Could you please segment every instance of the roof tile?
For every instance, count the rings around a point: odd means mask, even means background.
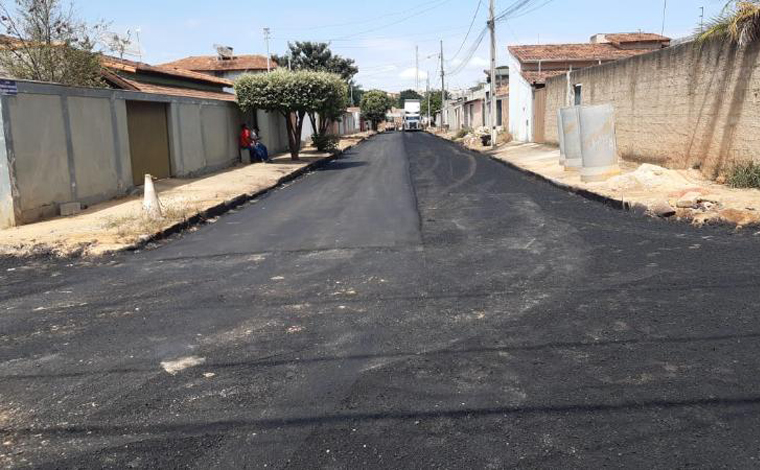
[[[177,67],[188,70],[209,72],[212,71],[232,71],[255,70],[267,70],[267,60],[266,56],[258,55],[241,55],[225,60],[221,60],[216,56],[192,56],[161,65],[167,67]],[[274,61],[269,61],[272,67],[278,66]]]

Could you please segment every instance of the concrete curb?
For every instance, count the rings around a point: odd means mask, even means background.
[[[571,193],[576,194],[586,199],[606,205],[618,210],[633,211],[638,212],[640,211],[645,212],[647,208],[639,204],[626,202],[626,201],[606,196],[584,189],[558,182],[540,174],[521,167],[511,162],[500,159],[493,155],[468,147],[460,142],[456,142],[432,133],[429,134],[455,144],[465,149],[479,154],[485,156],[494,161],[535,179],[549,184],[555,187]]]
[[[592,191],[561,183],[538,173],[518,166],[511,162],[500,159],[490,154],[468,147],[462,143],[451,140],[436,134],[428,132],[432,136],[455,144],[465,149],[487,157],[492,160],[507,167],[515,170],[527,176],[550,185],[567,192],[604,205],[616,210],[632,212],[639,215],[648,215],[653,219],[668,222],[686,223],[692,225],[693,219],[676,217],[662,218],[650,214],[650,208],[643,204],[635,202],[630,202],[596,193]],[[743,229],[754,230],[760,228],[760,223],[752,223],[740,226],[735,223],[721,219],[704,223],[705,226],[718,227],[736,230]]]
[[[280,178],[274,185],[252,193],[243,194],[206,209],[183,221],[179,222],[151,235],[131,244],[96,255],[99,256],[106,256],[120,253],[137,251],[152,243],[160,241],[184,231],[190,228],[201,224],[206,220],[217,217],[250,201],[258,198],[270,192],[280,188],[284,185],[320,168],[329,163],[338,159],[357,145],[374,136],[368,136],[329,156],[319,159]]]

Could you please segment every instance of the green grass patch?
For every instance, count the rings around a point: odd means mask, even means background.
[[[749,161],[735,164],[728,172],[726,179],[728,186],[735,188],[753,188],[760,189],[760,163]]]

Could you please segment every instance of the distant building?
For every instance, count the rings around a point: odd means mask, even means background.
[[[205,74],[233,81],[240,76],[246,73],[261,73],[267,71],[267,57],[262,55],[234,55],[232,49],[228,48],[229,54],[219,54],[215,56],[191,56],[161,65],[162,67],[183,69]],[[270,65],[271,69],[277,68],[278,64],[270,59]]]
[[[606,63],[661,49],[670,45],[670,38],[650,33],[605,33],[592,36],[589,43],[571,44],[525,45],[512,46],[508,48],[511,72],[509,91],[509,99],[510,131],[516,140],[542,142],[544,138],[543,131],[543,103],[544,97],[543,90],[547,78],[565,74],[570,71]],[[582,103],[582,89],[578,86],[575,92],[576,105]]]

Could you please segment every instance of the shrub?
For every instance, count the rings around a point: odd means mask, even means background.
[[[747,162],[736,163],[729,171],[726,179],[728,186],[736,188],[755,188],[760,189],[760,163],[752,161],[745,161]]]
[[[468,128],[464,127],[459,130],[454,138],[461,139],[465,137],[472,132],[472,130]]]
[[[340,141],[340,137],[336,135],[328,134],[314,134],[312,137],[312,142],[314,146],[318,151],[323,152],[333,152],[338,149],[338,145]]]

